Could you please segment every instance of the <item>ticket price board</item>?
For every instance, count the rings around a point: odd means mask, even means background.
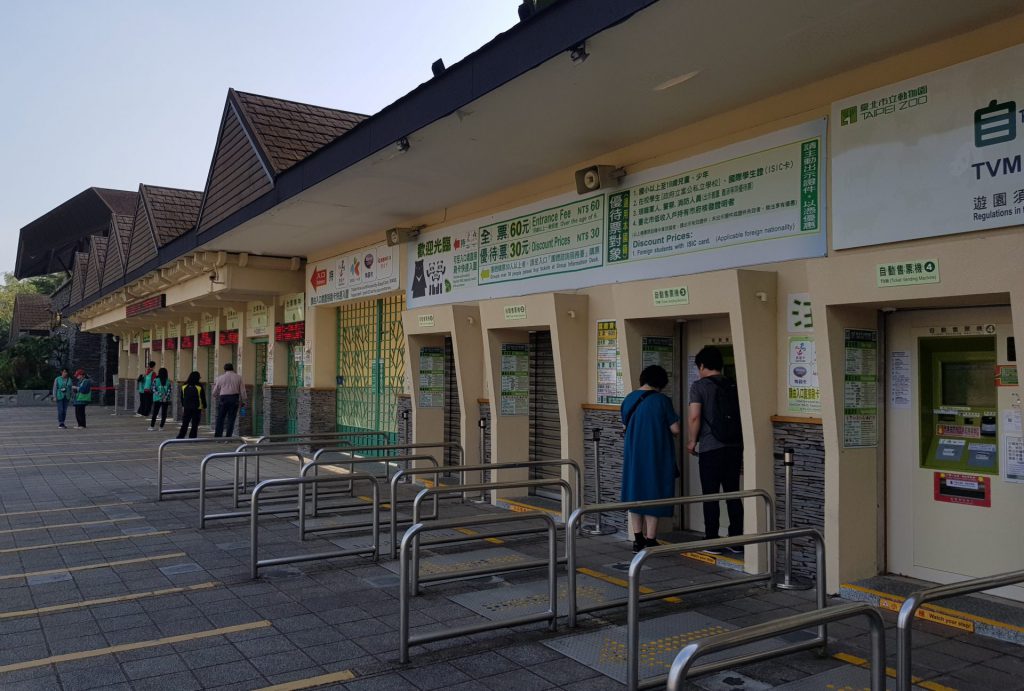
[[[219,345],[233,345],[239,343],[239,333],[237,329],[228,330],[219,332]]]
[[[164,341],[164,351],[178,351],[178,338],[166,338]]]
[[[204,331],[197,334],[198,347],[210,347],[215,345],[216,333],[215,331]]]
[[[195,345],[195,337],[190,335],[181,336],[179,345],[181,350],[190,350],[194,349]]]
[[[274,339],[278,342],[298,342],[304,340],[304,331],[305,323],[304,322],[298,322],[286,324],[276,324],[274,330]]]

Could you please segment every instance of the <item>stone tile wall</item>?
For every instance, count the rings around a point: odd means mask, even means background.
[[[287,395],[287,387],[264,384],[263,406],[264,434],[285,434],[288,430]]]
[[[583,499],[584,503],[610,503],[620,501],[622,476],[623,442],[621,431],[620,415],[618,409],[612,410],[584,409],[584,484]],[[600,430],[600,441],[598,447],[600,458],[601,482],[599,496],[595,496],[594,463],[595,462],[593,437],[595,428]],[[624,533],[626,530],[626,515],[622,512],[605,514],[602,522],[612,525]]]
[[[336,407],[337,395],[335,389],[300,388],[298,393],[297,414],[297,431],[301,433],[315,433],[334,432],[337,426],[337,414]]]
[[[793,518],[793,527],[810,527],[824,530],[824,444],[821,424],[807,423],[782,422],[774,424],[774,452],[781,455],[786,447],[794,447]],[[800,541],[793,543],[793,574],[803,578],[813,578],[815,569],[815,556],[813,544]],[[784,527],[785,495],[785,470],[781,461],[775,461],[775,494],[777,498],[777,523],[780,528]],[[781,568],[783,553],[780,542],[779,563]]]

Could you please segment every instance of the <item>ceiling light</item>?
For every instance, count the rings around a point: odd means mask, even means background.
[[[700,70],[695,70],[667,80],[653,87],[653,91],[663,91],[683,83],[691,79],[700,73]]]
[[[575,64],[583,64],[589,56],[586,45],[586,41],[582,41],[569,49],[571,61]]]
[[[396,143],[396,147],[399,152],[403,153],[407,152],[410,148],[410,143],[407,137],[401,137]]]

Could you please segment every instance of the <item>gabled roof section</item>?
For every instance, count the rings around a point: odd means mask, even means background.
[[[140,185],[140,192],[137,197],[137,201],[126,258],[126,274],[142,266],[147,262],[157,256],[157,245],[142,192],[144,186]],[[76,293],[72,290],[72,304],[76,303],[75,297]]]
[[[85,252],[76,252],[74,258],[74,262],[72,270],[72,275],[71,304],[80,303],[84,297],[84,290],[87,274],[87,270],[89,254]]]
[[[103,266],[103,272],[101,278],[101,286],[104,287],[123,277],[125,268],[126,249],[130,240],[133,221],[133,215],[113,214],[107,236],[107,251]]]
[[[91,236],[90,241],[90,249],[83,296],[88,297],[97,292],[100,288],[100,283],[102,275],[103,263],[106,258],[107,252],[108,238],[101,236]]]
[[[14,343],[22,333],[35,331],[40,332],[49,332],[51,317],[51,301],[48,296],[34,293],[23,293],[15,295],[10,327],[9,343]]]
[[[23,278],[72,269],[75,252],[85,250],[87,236],[105,233],[112,214],[134,212],[136,192],[90,187],[22,228],[20,232],[15,269],[15,276]]]
[[[351,112],[231,90],[229,100],[233,94],[242,114],[267,158],[275,176],[291,167],[350,130],[369,116]]]
[[[202,199],[202,192],[190,190],[143,185],[140,190],[145,199],[145,203],[158,247],[162,247],[195,227]]]
[[[228,94],[201,209],[198,231],[202,232],[271,190],[278,175],[347,132],[368,116],[232,90]]]

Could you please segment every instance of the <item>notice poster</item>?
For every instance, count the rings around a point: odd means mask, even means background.
[[[674,339],[670,337],[642,337],[642,369],[655,364],[665,369],[671,381],[674,370]]]
[[[500,414],[504,416],[524,416],[529,414],[529,353],[527,344],[501,344],[501,371]]]
[[[384,244],[379,244],[320,261],[307,264],[307,293],[310,306],[324,305],[379,295],[395,291],[399,288],[398,249]]]
[[[443,407],[444,399],[444,350],[440,347],[421,347],[419,354],[419,370],[418,374],[419,386],[419,407],[424,408],[436,408]]]
[[[1003,440],[1003,450],[1002,480],[1005,482],[1024,483],[1024,437],[1018,436],[1004,435]]]
[[[621,355],[618,344],[618,333],[616,320],[598,320],[597,325],[597,403],[602,404],[621,404],[624,396]]]
[[[844,411],[843,444],[844,448],[865,448],[878,446],[877,370],[878,340],[878,331],[847,329],[844,333]]]
[[[890,406],[894,409],[910,409],[912,404],[911,393],[912,388],[911,379],[911,353],[907,351],[892,351],[890,355]]]
[[[935,501],[972,506],[991,507],[991,482],[989,477],[978,475],[944,472],[935,472],[934,476],[933,497]]]
[[[821,397],[818,379],[815,344],[813,335],[789,337],[788,386],[788,408],[790,412],[821,413]]]

